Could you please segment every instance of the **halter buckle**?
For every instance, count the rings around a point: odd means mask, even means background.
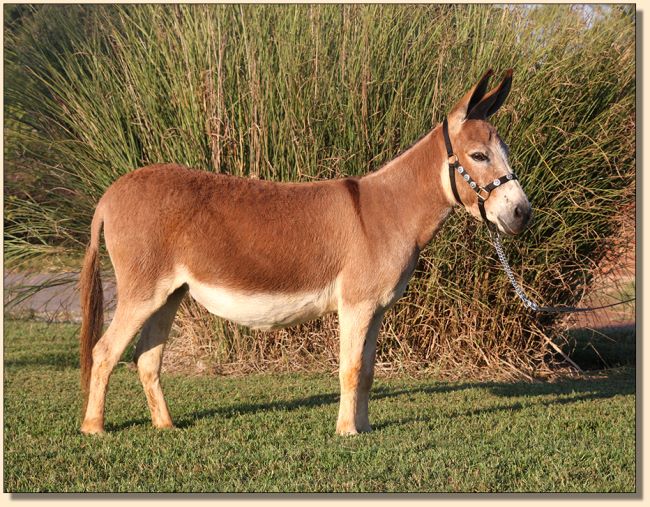
[[[459,160],[457,156],[454,154],[452,154],[452,155],[448,157],[448,162],[451,166],[455,167],[459,164]]]
[[[479,187],[476,191],[478,198],[482,200],[482,201],[486,201],[489,197],[490,196],[490,192],[483,187]],[[481,194],[484,193],[485,195]]]

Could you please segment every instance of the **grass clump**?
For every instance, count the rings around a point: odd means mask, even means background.
[[[501,136],[509,143],[513,167],[534,206],[535,223],[522,237],[505,243],[517,275],[533,298],[545,304],[575,305],[591,283],[594,269],[611,248],[609,239],[617,234],[621,212],[634,213],[635,175],[635,20],[632,6],[346,5],[149,5],[77,6],[6,7],[6,99],[5,260],[10,267],[47,255],[78,255],[87,241],[93,208],[106,188],[122,174],[149,163],[174,161],[208,170],[264,179],[302,181],[364,174],[388,162],[435,125],[486,68],[514,68],[515,82],[509,100],[494,120]],[[478,368],[530,376],[544,368],[551,354],[546,337],[557,335],[556,318],[528,313],[516,302],[483,228],[459,212],[425,251],[406,296],[386,318],[379,349],[379,363],[457,371]],[[222,322],[191,306],[185,306],[179,328],[186,338],[194,328],[193,345],[221,365],[250,361],[255,368],[313,362],[330,365],[336,349],[335,322],[329,319],[290,330],[261,335]]]

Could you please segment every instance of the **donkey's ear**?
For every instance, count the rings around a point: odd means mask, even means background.
[[[452,109],[448,116],[450,124],[464,121],[468,114],[468,112],[475,108],[483,98],[486,92],[489,79],[493,73],[492,69],[488,69],[484,74],[476,85],[468,92],[462,98]]]
[[[480,119],[485,120],[499,109],[506,99],[510,91],[511,87],[513,70],[510,69],[506,71],[504,78],[500,84],[486,95],[472,108],[468,110],[467,119]]]

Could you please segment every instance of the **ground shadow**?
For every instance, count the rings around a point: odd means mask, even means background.
[[[522,382],[505,383],[493,382],[487,382],[474,384],[470,387],[479,387],[490,390],[491,394],[507,399],[511,398],[512,402],[484,408],[452,412],[451,417],[471,417],[500,412],[512,412],[533,407],[541,407],[558,406],[599,399],[606,399],[621,395],[630,395],[636,393],[635,372],[632,368],[616,371],[611,371],[599,378],[579,379],[565,379],[558,382],[540,382],[536,383]],[[373,426],[375,430],[421,421],[427,421],[429,417],[423,416],[413,418],[384,421]],[[407,394],[427,391],[415,389]],[[571,397],[556,397],[563,395]],[[523,396],[525,402],[520,401]]]
[[[4,368],[14,368],[34,366],[47,367],[53,367],[60,370],[79,367],[79,358],[78,354],[65,351],[57,351],[38,354],[37,355],[31,354],[29,356],[12,359],[4,359]]]
[[[583,370],[598,370],[627,365],[634,365],[636,360],[636,330],[635,323],[615,325],[605,327],[593,328],[588,327],[571,329],[567,331],[567,343],[564,350]]]
[[[407,389],[395,389],[388,386],[376,386],[371,395],[371,401],[403,397],[408,398],[414,395],[429,394],[441,394],[476,388],[487,389],[494,395],[505,399],[513,398],[512,402],[486,408],[455,413],[452,417],[474,416],[486,413],[520,410],[531,405],[545,406],[569,404],[589,400],[609,398],[620,395],[635,394],[635,373],[633,369],[613,370],[600,376],[585,378],[564,378],[558,381],[548,382],[492,382],[441,383],[433,381],[429,384]],[[176,416],[176,427],[183,429],[194,426],[199,421],[216,417],[227,418],[267,411],[291,411],[304,408],[338,404],[339,392],[330,392],[300,398],[281,400],[265,403],[246,403],[208,408],[194,413]],[[111,429],[118,430],[142,424],[150,424],[149,419],[139,418],[112,425]],[[391,426],[405,424],[411,421],[402,419],[398,420],[385,421],[374,426],[376,431]],[[570,394],[570,398],[556,397]],[[522,397],[526,398],[526,403],[521,402]],[[548,399],[552,395],[556,396]]]

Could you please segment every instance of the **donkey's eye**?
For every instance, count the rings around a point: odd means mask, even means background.
[[[479,152],[475,152],[470,155],[472,159],[479,162],[488,161],[489,159],[487,155],[483,153]]]

